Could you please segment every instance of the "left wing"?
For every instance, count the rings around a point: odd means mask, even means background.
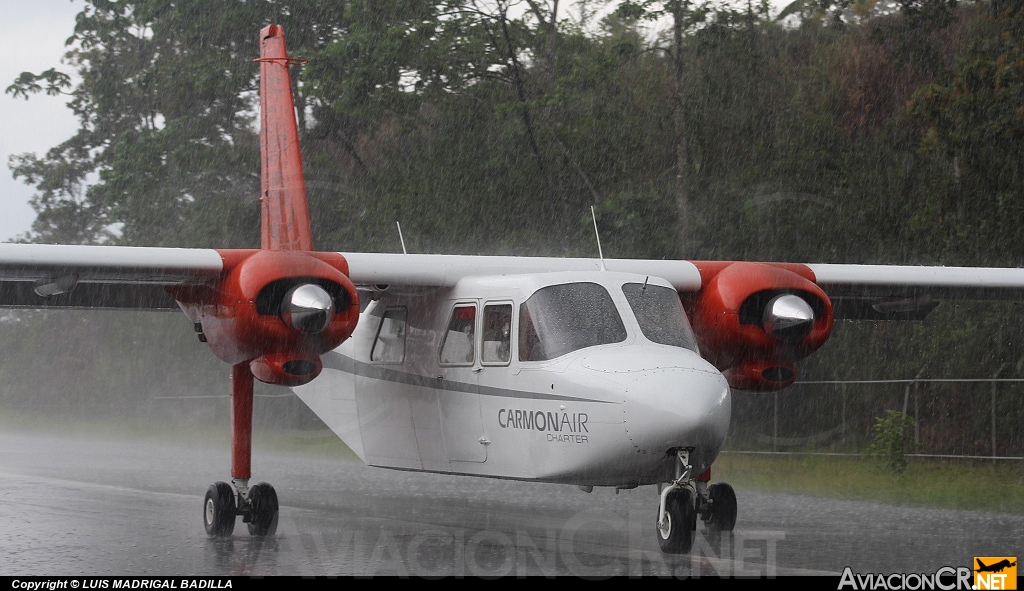
[[[864,265],[840,264],[812,264],[807,266],[814,274],[816,283],[828,294],[835,306],[836,319],[865,320],[921,320],[943,300],[966,301],[1024,301],[1024,269],[1006,268]]]

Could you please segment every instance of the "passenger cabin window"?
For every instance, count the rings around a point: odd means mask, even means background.
[[[482,362],[488,364],[507,364],[510,360],[510,356],[512,309],[512,304],[489,304],[484,307],[483,328]]]
[[[683,310],[678,294],[675,290],[663,286],[635,283],[627,283],[622,286],[623,292],[637,320],[642,332],[647,339],[655,343],[685,348],[699,353],[695,337]]]
[[[385,311],[382,317],[371,353],[371,361],[385,363],[402,363],[404,358],[406,335],[406,322],[407,312],[406,308],[393,308]]]
[[[538,361],[552,359],[582,348],[622,341],[626,339],[626,331],[614,303],[605,288],[595,283],[571,283],[541,288],[520,306],[519,359],[523,361]]]
[[[441,364],[464,365],[471,365],[475,358],[475,338],[474,334],[476,315],[476,305],[458,305],[454,308],[441,349],[440,360]]]

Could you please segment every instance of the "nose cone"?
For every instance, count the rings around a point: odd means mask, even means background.
[[[634,386],[635,394],[626,399],[626,425],[629,436],[639,453],[663,455],[676,448],[694,448],[691,458],[694,467],[708,467],[721,450],[727,437],[731,412],[731,400],[729,385],[719,372],[694,367],[652,371]]]
[[[727,437],[731,411],[731,395],[728,383],[719,371],[696,354],[685,350],[666,347],[638,347],[633,351],[603,360],[588,360],[585,365],[620,384],[625,390],[625,428],[638,456],[662,458],[673,449],[692,447],[691,464],[702,471],[711,464],[721,450]]]

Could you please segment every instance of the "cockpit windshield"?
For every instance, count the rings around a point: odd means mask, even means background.
[[[681,305],[678,294],[675,290],[663,286],[635,283],[623,284],[622,289],[644,335],[647,339],[655,343],[685,348],[698,353],[698,347],[695,338]]]
[[[627,333],[613,301],[605,288],[595,283],[583,282],[548,286],[540,289],[521,305],[519,329],[519,360],[524,361],[538,361],[552,359],[582,348],[625,341]]]

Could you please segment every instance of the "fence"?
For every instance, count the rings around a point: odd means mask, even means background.
[[[899,410],[913,418],[916,456],[1005,460],[1024,460],[1024,406],[1018,385],[1024,378],[987,378],[965,379],[919,378],[884,380],[822,380],[798,382],[784,391],[765,394],[733,392],[733,422],[728,449],[735,452],[756,453],[825,453],[837,455],[853,455],[866,450],[872,441],[875,418],[883,415],[886,410]]]

